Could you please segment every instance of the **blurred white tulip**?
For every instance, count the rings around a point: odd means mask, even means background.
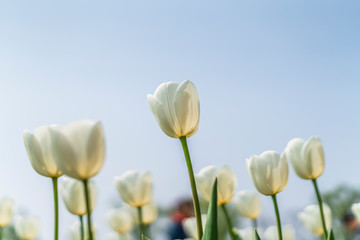
[[[64,174],[79,180],[86,180],[96,175],[102,168],[105,158],[105,143],[103,129],[101,123],[87,120],[70,123],[69,125],[68,125],[59,129],[52,129],[55,135],[55,142],[54,140],[56,155],[56,161],[59,168]]]
[[[241,238],[241,240],[255,240],[254,229],[253,227],[249,227],[244,229],[239,229],[238,231],[239,235]],[[257,229],[257,232],[260,237],[261,239],[262,237],[262,231],[261,229]],[[284,240],[286,240],[285,238]]]
[[[247,218],[254,219],[258,218],[261,212],[261,204],[260,197],[258,193],[253,191],[240,191],[234,198],[233,202],[236,210],[243,216]]]
[[[145,204],[147,205],[142,206],[142,221],[144,225],[150,224],[156,220],[158,215],[158,209],[153,198],[152,198],[149,203]],[[139,218],[138,209],[128,205],[130,211],[136,224],[139,224]]]
[[[283,240],[294,240],[296,239],[295,234],[295,230],[291,225],[287,225],[282,228],[282,232]],[[265,231],[264,235],[266,240],[279,240],[277,228],[277,226],[269,226]]]
[[[311,137],[310,139],[306,141],[302,139],[298,138],[292,139],[287,145],[285,151],[287,159],[289,160],[294,169],[294,170],[299,177],[305,179],[315,179],[322,175],[324,171],[325,165],[324,155],[323,148],[322,144],[319,138],[315,137]]]
[[[54,140],[55,136],[54,132],[50,130],[59,129],[61,127],[54,125],[50,125],[48,126],[42,126],[38,128],[32,133],[26,129],[23,133],[23,137],[26,150],[32,166],[37,173],[43,176],[52,178],[55,177],[59,177],[63,174],[60,170],[55,160],[56,156]]]
[[[200,112],[199,97],[195,86],[191,81],[187,80],[180,84],[175,82],[167,82],[163,83],[158,87],[153,95],[148,94],[147,97],[149,105],[160,127],[166,135],[175,138],[179,138],[183,136],[190,137],[195,134],[198,128]]]
[[[184,231],[188,237],[189,237],[195,240],[199,240],[198,237],[197,230],[196,219],[195,217],[191,217],[183,220],[182,224]],[[203,229],[205,228],[206,222],[206,214],[202,214],[201,216]]]
[[[237,180],[236,176],[233,172],[228,166],[225,165],[221,167],[210,166],[203,168],[196,176],[196,183],[199,191],[201,195],[205,201],[210,202],[212,186],[214,182],[215,178],[217,178],[217,182],[218,186],[217,188],[218,192],[218,205],[229,203],[232,199],[234,195],[237,184]]]
[[[128,208],[124,207],[121,208],[113,209],[112,209],[108,211],[106,215],[106,219],[111,228],[118,233],[123,234],[127,233],[132,230],[133,226],[134,226],[133,217]]]
[[[81,224],[79,220],[69,227],[69,229],[70,235],[72,240],[84,240],[82,239],[81,238]],[[88,229],[87,224],[84,223],[83,227],[84,239],[88,239]],[[96,226],[94,225],[92,225],[92,235],[94,240],[96,240]]]
[[[355,203],[351,206],[351,210],[358,222],[360,222],[360,201],[359,203]]]
[[[31,217],[19,216],[20,215],[16,216],[14,220],[14,224],[15,232],[18,238],[22,240],[31,240],[36,238],[38,234],[39,230],[40,220],[36,217]]]
[[[307,229],[308,229],[312,232],[317,235],[323,235],[324,231],[323,230],[322,223],[319,206],[317,205],[308,205],[303,211],[298,214],[298,217]],[[323,203],[323,209],[326,226],[327,231],[329,231],[331,227],[332,221],[332,215],[330,207],[327,204]]]
[[[15,208],[15,206],[13,202],[10,198],[6,197],[3,197],[0,201],[0,227],[2,228],[7,226],[10,224],[14,214]]]
[[[264,151],[260,156],[254,155],[246,160],[247,164],[247,168],[253,182],[255,186],[259,192],[265,195],[274,195],[282,191],[286,186],[288,182],[288,173],[289,173],[287,160],[286,159],[285,154],[280,154],[274,151]]]
[[[81,181],[63,176],[60,187],[60,192],[65,205],[69,212],[75,215],[82,216],[87,213],[86,206],[84,191],[84,185]],[[96,204],[97,190],[95,183],[93,181],[89,181],[88,186],[90,194],[90,211],[92,212]]]
[[[150,172],[141,173],[136,171],[126,171],[123,175],[119,177],[115,177],[114,181],[116,186],[123,201],[131,206],[136,207],[140,207],[145,205],[150,202],[152,195],[152,185],[153,181]]]

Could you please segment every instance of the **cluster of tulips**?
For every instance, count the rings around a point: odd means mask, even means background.
[[[261,211],[260,197],[257,192],[241,191],[235,195],[237,183],[236,175],[225,165],[221,167],[206,166],[195,176],[186,139],[196,133],[199,123],[200,109],[198,93],[193,83],[187,80],[180,84],[173,82],[165,82],[158,87],[153,95],[148,95],[148,103],[160,127],[166,135],[180,140],[184,153],[192,192],[195,217],[183,220],[183,227],[192,240],[218,240],[218,224],[217,213],[219,208],[224,214],[229,235],[232,240],[262,239],[290,240],[295,239],[295,231],[290,225],[282,228],[276,195],[287,186],[289,173],[288,164],[289,160],[299,178],[310,180],[314,187],[319,204],[307,206],[299,215],[299,219],[316,235],[323,235],[324,239],[335,239],[331,227],[331,210],[321,199],[317,179],[324,172],[324,155],[321,141],[316,136],[306,140],[297,138],[290,141],[282,154],[272,151],[265,151],[260,156],[254,155],[246,160],[248,172],[258,192],[272,198],[277,224],[268,228],[264,233],[257,227],[257,220]],[[105,158],[105,139],[101,122],[86,121],[73,122],[66,126],[49,125],[37,128],[34,132],[24,131],[23,138],[30,162],[37,173],[52,180],[54,193],[54,239],[58,240],[58,180],[61,176],[60,193],[68,211],[80,219],[70,229],[72,240],[94,240],[96,228],[91,221],[91,214],[96,202],[97,190],[95,182],[90,179],[102,169]],[[157,208],[152,193],[153,180],[149,172],[128,171],[119,177],[115,177],[114,182],[124,203],[121,208],[112,209],[107,212],[106,218],[110,226],[114,231],[108,235],[108,240],[130,239],[130,232],[137,226],[140,240],[150,240],[149,226],[157,217]],[[31,240],[37,237],[39,226],[39,218],[17,215],[14,219],[14,226],[17,236],[23,240]],[[0,202],[0,240],[3,228],[11,223],[14,212],[14,203],[8,198],[3,198]],[[252,220],[252,228],[238,230],[233,224],[227,208],[230,203],[234,205],[239,214]],[[201,214],[198,192],[209,205],[207,214]],[[360,204],[353,204],[353,211],[360,219]]]

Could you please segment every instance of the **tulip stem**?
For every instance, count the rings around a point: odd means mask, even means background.
[[[282,240],[282,233],[280,217],[277,201],[276,196],[276,194],[272,195],[271,195],[273,202],[276,216],[277,224],[278,234],[279,240]]]
[[[196,184],[193,170],[189,152],[186,138],[187,137],[183,136],[179,138],[181,142],[185,157],[190,181],[193,199],[194,209],[195,209],[195,213],[197,228],[198,240],[202,239],[203,232],[202,225],[201,214],[199,200],[197,192]]]
[[[84,237],[84,226],[83,219],[83,215],[81,215],[79,216],[80,220],[80,228],[81,240],[85,240]]]
[[[320,212],[322,223],[322,225],[324,233],[324,239],[327,239],[328,236],[325,222],[324,214],[323,209],[323,205],[320,193],[318,187],[316,179],[313,179],[312,181],[314,186],[318,202],[318,204]]]
[[[140,205],[138,208],[137,206],[138,212],[139,224],[139,228],[140,240],[141,240],[143,235],[145,234],[144,229],[144,227],[142,215],[142,208]]]
[[[252,225],[254,229],[257,229],[257,219],[255,218],[253,219],[252,220]]]
[[[91,219],[90,203],[91,199],[90,198],[88,184],[88,180],[86,179],[84,180],[83,180],[85,196],[87,212],[87,216],[88,232],[89,240],[93,240]]]
[[[228,229],[230,236],[232,240],[236,240],[237,239],[236,234],[234,230],[234,229],[231,219],[225,205],[226,204],[222,204],[221,206],[223,213],[224,213],[227,224]]]
[[[58,177],[52,177],[53,188],[54,198],[54,239],[57,240],[58,240],[58,232],[59,228],[58,219],[59,218],[58,215]]]

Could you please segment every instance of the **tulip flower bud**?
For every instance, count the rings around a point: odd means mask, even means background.
[[[290,162],[294,169],[294,170],[299,177],[305,179],[315,179],[322,175],[324,171],[325,164],[324,155],[322,144],[319,138],[315,137],[311,137],[309,140],[305,141],[299,138],[292,139],[288,144],[285,150],[286,156]]]
[[[189,217],[191,218],[184,219],[182,223],[183,229],[187,236],[195,240],[199,240],[198,238],[197,231],[196,218],[194,217]],[[204,230],[206,223],[206,214],[202,214],[201,216],[203,228]]]
[[[196,89],[193,83],[188,80],[180,84],[173,82],[167,82],[163,83],[158,87],[153,95],[148,94],[147,96],[149,105],[160,127],[166,135],[175,138],[179,138],[183,136],[190,137],[195,134],[198,128],[200,112],[199,97]]]
[[[112,229],[118,233],[123,234],[127,233],[132,230],[133,226],[134,226],[133,219],[133,218],[128,208],[124,208],[112,209],[106,213],[106,218],[108,223]]]
[[[15,234],[16,232],[17,237],[21,239],[22,240],[32,240],[36,238],[38,234],[40,222],[38,218],[34,217],[33,217],[16,216],[14,222]]]
[[[11,222],[14,213],[15,207],[13,201],[9,198],[7,197],[5,197],[0,200],[0,228],[2,228],[8,226]]]
[[[261,211],[261,203],[259,194],[256,192],[244,191],[240,191],[235,197],[233,202],[236,209],[241,215],[247,218],[254,219],[255,219],[260,215]]]
[[[62,176],[62,172],[60,171],[58,166],[55,160],[54,138],[55,136],[52,130],[61,128],[55,125],[51,125],[49,126],[43,126],[38,128],[32,133],[26,130],[24,131],[23,136],[25,147],[32,166],[37,173],[43,176],[52,178],[53,177],[58,177]]]
[[[282,228],[282,235],[284,240],[295,240],[295,230],[291,225],[287,225]],[[267,228],[264,234],[266,240],[279,240],[277,228],[277,226],[271,226]]]
[[[150,202],[143,206],[142,207],[142,223],[146,225],[151,223],[155,221],[157,217],[158,213],[158,211],[157,207],[153,198],[151,198]],[[128,206],[131,213],[136,224],[139,224],[139,220],[138,211],[136,208],[129,206]]]
[[[153,181],[150,172],[141,173],[134,171],[126,171],[123,175],[119,177],[115,177],[114,181],[117,188],[123,201],[124,201],[131,206],[136,207],[140,207],[145,205],[150,202],[151,198],[152,190],[152,185]]]
[[[351,208],[351,210],[358,222],[360,222],[360,203],[354,203]]]
[[[84,194],[84,186],[81,181],[70,178],[64,177],[61,183],[60,191],[63,200],[69,212],[75,215],[82,216],[87,214],[85,197]],[[90,194],[90,211],[92,212],[96,204],[97,190],[95,183],[93,181],[89,181],[88,186]]]
[[[264,151],[260,156],[254,155],[246,160],[247,164],[247,168],[250,175],[255,186],[259,192],[265,195],[274,195],[282,191],[286,186],[288,182],[288,164],[286,158],[284,154],[280,154],[274,151]]]
[[[307,228],[312,232],[317,235],[323,235],[324,231],[323,230],[322,223],[319,206],[317,205],[308,205],[303,211],[298,214],[298,217],[302,222],[305,226]],[[332,215],[331,210],[327,204],[323,204],[323,209],[326,226],[327,231],[329,231],[331,227],[332,217]]]
[[[217,190],[218,188],[218,205],[229,203],[232,199],[234,195],[237,184],[237,179],[235,174],[231,170],[228,166],[225,165],[221,167],[210,166],[203,168],[196,176],[196,183],[199,191],[201,195],[205,201],[210,202],[212,186],[216,177],[218,184]]]
[[[84,240],[82,239],[81,238],[81,224],[79,220],[72,225],[70,226],[69,230],[71,238],[71,240]],[[84,224],[83,227],[84,239],[89,239],[88,227],[87,224]],[[94,240],[96,240],[96,226],[94,225],[92,225],[92,235]]]
[[[54,130],[55,136],[55,148],[57,156],[56,161],[61,171],[65,174],[73,178],[80,180],[85,180],[90,178],[97,174],[101,169],[103,165],[105,157],[105,143],[103,129],[101,123],[85,120],[71,123],[63,128]]]
[[[238,231],[239,235],[241,238],[241,240],[256,240],[255,237],[254,233],[254,229],[253,227],[249,227],[244,229],[239,229]],[[259,236],[262,238],[262,234],[263,236],[261,229],[256,229]],[[288,239],[283,239],[286,240]]]

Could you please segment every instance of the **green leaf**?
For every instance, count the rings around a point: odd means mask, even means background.
[[[203,235],[202,240],[218,240],[218,234],[217,215],[217,178],[216,178],[213,184],[212,189],[210,202],[208,210],[207,217],[204,234]]]
[[[233,235],[234,236],[236,240],[243,240],[240,236],[237,229],[235,228],[232,229]]]
[[[254,229],[254,239],[257,240],[261,240],[255,227]]]
[[[334,234],[332,229],[331,229],[328,236],[327,240],[335,240]]]

